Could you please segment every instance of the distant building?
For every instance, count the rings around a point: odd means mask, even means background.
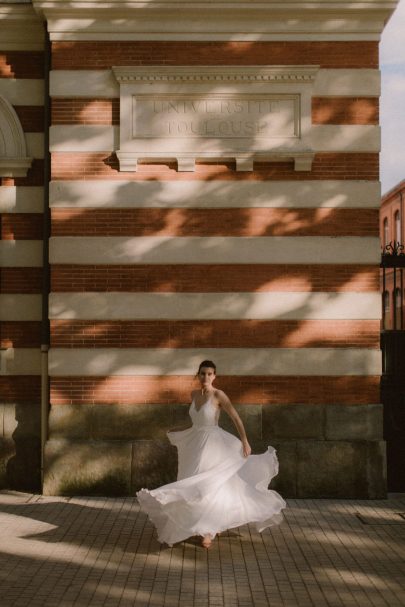
[[[401,247],[405,245],[405,225],[404,221],[405,207],[405,179],[404,179],[383,196],[380,211],[380,225],[381,245],[384,251],[390,252],[395,250],[400,253]],[[394,279],[394,270],[386,270],[385,280],[385,284],[381,281],[382,298],[384,311],[384,329],[403,328],[403,324],[405,316],[405,308],[404,285],[399,272],[396,273],[396,279]]]

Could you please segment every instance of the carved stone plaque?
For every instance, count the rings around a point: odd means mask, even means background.
[[[254,160],[274,160],[293,159],[297,170],[309,170],[314,154],[305,141],[311,125],[311,90],[317,66],[270,67],[266,66],[232,67],[156,67],[112,68],[120,86],[120,148],[117,152],[121,171],[135,171],[138,161],[177,161],[179,170],[194,170],[196,160],[235,160],[237,170],[252,170]]]
[[[299,96],[276,96],[262,95],[250,96],[217,94],[209,96],[190,95],[154,96],[143,95],[133,96],[133,113],[132,138],[181,138],[246,139],[284,137],[299,137],[298,126]]]

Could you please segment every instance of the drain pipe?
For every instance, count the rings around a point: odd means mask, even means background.
[[[49,36],[46,21],[45,24],[44,81],[44,185],[43,243],[42,304],[41,343],[41,409],[40,413],[41,423],[41,491],[43,490],[44,472],[44,450],[48,435],[49,395],[48,354],[50,340],[48,299],[50,287],[49,248],[50,226],[49,192],[50,172],[49,134],[50,118],[49,76],[51,64],[51,53]]]

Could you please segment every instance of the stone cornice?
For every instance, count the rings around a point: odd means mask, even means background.
[[[235,83],[262,83],[269,82],[282,83],[297,82],[301,84],[313,82],[320,66],[251,66],[235,67],[195,66],[191,68],[187,66],[168,67],[139,66],[135,67],[112,67],[116,80],[121,83],[140,82],[151,84],[164,82],[179,83],[191,83],[195,84],[216,83],[228,84]]]
[[[378,40],[386,22],[396,7],[398,0],[320,0],[309,2],[301,0],[283,2],[267,0],[221,0],[193,1],[175,0],[145,0],[141,1],[103,0],[80,0],[76,1],[52,0],[33,0],[33,6],[47,20],[51,38],[55,40],[135,40],[139,39],[160,40],[275,40],[279,39],[348,40]]]
[[[247,9],[255,9],[260,8],[268,10],[281,11],[289,10],[295,13],[311,10],[317,12],[324,10],[343,12],[359,10],[393,10],[397,4],[397,0],[315,0],[309,1],[297,0],[281,2],[280,0],[174,0],[78,0],[71,1],[60,0],[32,0],[37,9],[48,10],[60,10],[65,11],[89,9],[98,11],[106,9],[122,10],[135,9],[153,9],[158,10],[167,7],[191,9],[212,8],[219,8],[224,9],[228,8],[243,7]]]
[[[0,1],[0,30],[1,46],[2,50],[40,50],[44,49],[45,32],[42,20],[34,10],[30,3],[24,4],[5,4]]]

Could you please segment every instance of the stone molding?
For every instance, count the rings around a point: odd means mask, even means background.
[[[155,66],[119,67],[112,68],[115,77],[119,83],[144,82],[151,84],[160,82],[188,84],[201,83],[220,83],[226,85],[232,83],[254,83],[258,84],[270,82],[283,83],[313,83],[318,72],[320,66],[275,66],[244,66],[236,67],[214,66],[188,66],[168,67]]]
[[[41,353],[39,348],[11,348],[13,347],[0,351],[0,376],[34,375],[40,375],[41,371]]]
[[[332,299],[327,291],[314,293],[294,291],[285,292],[275,291],[250,294],[245,292],[219,293],[121,293],[95,291],[84,293],[51,293],[49,301],[49,319],[78,321],[85,320],[119,321],[150,320],[152,314],[154,320],[176,321],[181,320],[232,320],[237,321],[245,319],[254,320],[314,320],[318,321],[359,320],[381,320],[381,297],[379,292],[339,292]],[[6,296],[0,296],[0,304]]]
[[[42,267],[43,263],[42,256],[43,240],[26,240],[18,239],[16,240],[4,240],[0,241],[0,267]]]
[[[39,294],[20,294],[13,293],[9,294],[0,294],[0,321],[40,321],[42,317],[42,296]]]
[[[23,130],[19,119],[13,107],[5,98],[0,95],[0,177],[25,177],[32,162],[32,158],[27,156],[27,148]]]
[[[307,65],[303,66],[241,66],[237,67],[219,66],[190,66],[112,67],[113,72],[120,86],[120,149],[116,151],[121,171],[131,172],[137,170],[138,161],[177,161],[178,171],[194,171],[196,161],[217,160],[235,161],[237,171],[252,171],[254,160],[271,161],[293,160],[296,171],[311,171],[314,151],[309,140],[311,131],[311,96],[319,66]],[[273,110],[273,106],[264,113],[255,114],[257,107],[251,111],[249,104],[271,104],[273,100],[277,104],[289,104],[289,110],[285,105],[280,109]],[[193,107],[179,120],[170,108],[173,103],[186,104]],[[204,110],[199,109],[204,103],[213,105],[232,104],[239,105],[237,110]],[[152,125],[150,132],[142,132],[144,123]],[[278,125],[287,121],[289,126],[279,130]],[[165,111],[156,110],[156,104],[161,104]],[[233,129],[237,123],[239,131],[234,134]],[[221,133],[221,126],[226,126],[228,130]],[[242,104],[249,109],[241,111]],[[221,115],[222,111],[228,111],[228,115]],[[265,132],[261,131],[264,124]]]
[[[241,0],[186,1],[162,0],[125,1],[121,0],[81,0],[77,2],[60,0],[33,0],[34,8],[47,19],[52,40],[231,40],[300,40],[378,40],[385,24],[397,5],[397,0],[360,0],[353,2],[346,0],[316,0],[310,3],[299,3],[295,1],[281,2],[277,0],[256,0],[252,2]]]
[[[44,50],[45,32],[42,20],[34,10],[32,4],[28,2],[17,5],[14,3],[7,4],[2,1],[0,8],[0,30],[1,46],[2,50]]]
[[[50,93],[52,97],[82,97],[115,98],[119,96],[119,85],[111,70],[76,70],[72,68],[71,70],[50,70]],[[318,72],[314,84],[313,96],[357,97],[355,96],[379,97],[381,93],[380,78],[379,70],[366,68],[354,69],[324,69],[320,68]],[[2,84],[0,81],[0,93]]]
[[[306,348],[215,348],[216,362],[223,375],[244,376],[291,376],[292,368],[294,376],[372,376],[381,374],[381,351],[367,348]],[[212,354],[212,348],[96,348],[96,355],[94,348],[53,348],[49,352],[49,377],[76,377],[119,376],[123,377],[138,376],[147,376],[154,377],[164,375],[168,376],[185,375],[193,377],[200,361]]]
[[[221,236],[132,236],[51,236],[50,241],[50,262],[56,264],[81,264],[85,258],[87,264],[116,265],[149,264],[183,264],[187,259],[187,263],[208,264],[222,263],[227,264],[239,263],[248,264],[270,263],[275,264],[378,264],[381,256],[379,236],[263,236],[259,237]],[[5,241],[2,246],[9,242]]]
[[[51,208],[104,208],[108,209],[149,208],[240,208],[356,208],[360,209],[379,208],[381,197],[381,187],[379,181],[343,180],[327,180],[283,181],[281,191],[279,181],[242,181],[226,182],[226,196],[224,196],[224,185],[222,181],[186,180],[162,180],[157,181],[107,180],[76,180],[51,181],[49,186],[50,204]],[[0,190],[0,208],[5,212],[12,212],[13,208],[22,209],[15,212],[22,212],[33,199],[35,191],[19,188],[19,201],[16,200],[15,188],[7,187],[5,193]],[[30,212],[40,212],[39,201]],[[40,187],[37,194],[39,200]]]

